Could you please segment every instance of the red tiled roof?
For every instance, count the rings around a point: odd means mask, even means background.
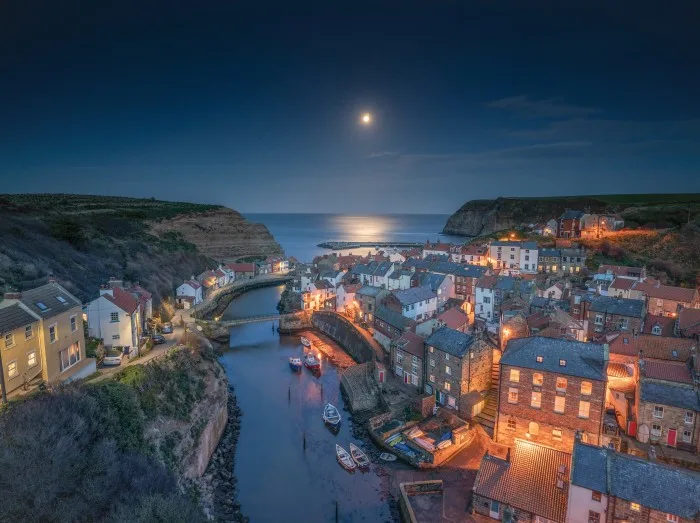
[[[611,377],[625,378],[630,377],[632,373],[628,366],[623,363],[609,362],[607,369],[607,375]]]
[[[451,244],[449,243],[443,243],[439,242],[435,243],[426,242],[424,246],[424,250],[439,251],[443,251],[447,252],[450,250]]]
[[[685,362],[654,361],[644,359],[644,376],[647,378],[656,379],[680,383],[692,384],[693,380],[692,376]]]
[[[609,271],[616,276],[620,276],[637,277],[633,275],[640,274],[644,270],[640,267],[619,266],[603,264],[599,266],[598,274],[604,274]]]
[[[563,522],[566,518],[567,503],[571,462],[571,454],[563,452],[527,441],[516,439],[511,460],[507,461],[487,454],[482,461],[475,481],[474,492],[479,495],[554,521]],[[562,488],[557,487],[558,479],[562,480]]]
[[[639,355],[640,349],[644,358],[648,358],[664,360],[685,362],[690,356],[691,348],[696,346],[696,341],[691,339],[677,338],[658,336],[643,334],[635,337],[630,334],[622,333],[615,338],[610,344],[610,353],[635,357]]]
[[[647,315],[646,319],[644,323],[642,333],[647,334],[653,334],[653,328],[658,325],[661,329],[661,336],[672,337],[674,333],[675,319],[671,317],[651,315]]]
[[[226,265],[227,267],[235,272],[255,272],[255,264],[251,263],[231,263]]]
[[[472,244],[470,245],[463,245],[460,250],[461,250],[461,254],[471,255],[484,256],[486,253],[486,248],[482,246]]]
[[[189,280],[184,282],[184,284],[186,284],[190,286],[195,290],[201,287],[200,283],[195,280]]]
[[[686,331],[691,330],[691,331],[700,333],[700,309],[688,308],[682,308],[678,315],[678,321],[679,329]]]
[[[628,278],[615,278],[609,287],[615,289],[626,290],[631,289],[635,282],[636,281]]]
[[[663,299],[693,304],[697,299],[697,290],[693,288],[689,288],[675,287],[657,284],[653,284],[645,282],[636,282],[633,287],[633,289],[641,292],[651,298]]]
[[[466,324],[468,323],[468,316],[462,312],[459,308],[454,307],[447,310],[438,316],[438,320],[443,322],[446,326],[453,329],[458,330]]]
[[[340,284],[344,289],[345,293],[354,293],[363,285],[360,283],[356,283],[354,284]]]
[[[218,268],[215,272],[215,275],[218,277],[225,277],[225,273],[219,269]]]
[[[112,288],[113,295],[103,294],[104,298],[111,302],[121,309],[129,314],[132,314],[138,306],[138,301],[134,296],[118,287]]]
[[[549,316],[542,312],[537,312],[527,317],[527,324],[529,328],[540,328],[545,326],[549,324],[550,320]]]
[[[398,348],[412,355],[414,355],[422,359],[424,358],[424,341],[422,337],[410,331],[405,331],[402,336],[396,341]]]
[[[485,276],[476,281],[476,287],[493,289],[497,283],[498,279],[495,275],[491,275]]]

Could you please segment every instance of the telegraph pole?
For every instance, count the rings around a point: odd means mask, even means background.
[[[5,406],[8,402],[5,384],[4,377],[4,366],[2,360],[2,355],[0,351],[0,389],[2,396],[2,402]]]

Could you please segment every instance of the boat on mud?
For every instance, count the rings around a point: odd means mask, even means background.
[[[341,423],[341,416],[337,408],[328,402],[324,407],[322,418],[325,423],[333,428],[338,428]]]
[[[351,456],[344,448],[337,444],[336,445],[336,455],[339,463],[347,470],[353,472],[357,467]]]
[[[303,365],[309,369],[309,370],[314,371],[320,371],[321,363],[313,354],[310,353],[305,356]]]
[[[310,347],[311,345],[311,343],[309,339],[303,336],[301,336],[301,343],[306,347]]]
[[[294,372],[300,372],[302,368],[302,362],[301,358],[295,357],[290,357],[289,360],[289,365],[290,369]]]
[[[353,460],[359,468],[369,468],[370,461],[366,454],[358,447],[354,443],[349,443],[350,453]]]

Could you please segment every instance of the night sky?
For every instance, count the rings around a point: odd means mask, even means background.
[[[245,212],[451,213],[469,198],[633,192],[700,192],[700,9],[698,2],[613,2],[442,1],[410,2],[71,1],[19,0],[0,4],[0,192],[68,192],[150,197],[223,204]],[[361,126],[358,119],[365,110],[375,115],[371,127]]]

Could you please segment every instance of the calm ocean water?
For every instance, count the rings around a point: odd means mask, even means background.
[[[332,251],[317,247],[318,243],[331,240],[360,241],[392,241],[415,242],[435,241],[439,238],[448,241],[464,242],[464,238],[453,237],[439,234],[450,215],[416,214],[366,215],[312,214],[268,214],[252,213],[244,215],[249,220],[265,224],[276,239],[282,246],[288,256],[293,256],[302,261],[310,261],[314,256]]]

